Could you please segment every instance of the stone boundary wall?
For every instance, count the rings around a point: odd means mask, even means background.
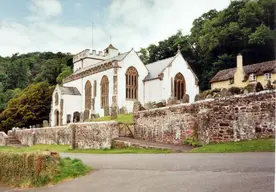
[[[6,146],[8,142],[8,137],[5,132],[0,132],[0,146]]]
[[[118,126],[117,128],[118,123],[114,121],[110,121],[106,122],[102,122],[84,123],[73,124],[68,127],[73,130],[75,132],[73,138],[74,136],[73,141],[71,144],[71,148],[88,149],[100,149],[111,148],[112,140],[119,137],[119,131]]]
[[[88,148],[92,149],[107,148],[111,148],[111,140],[115,138],[119,137],[119,130],[116,122],[111,121],[109,122],[96,122],[82,123],[70,124],[66,126],[53,127],[43,128],[23,129],[15,128],[13,130],[9,131],[9,135],[13,135],[24,145],[31,146],[37,144],[68,144],[72,146],[70,147],[76,148],[80,148],[84,149]],[[1,131],[0,134],[0,147],[2,143]]]
[[[70,144],[71,134],[72,134],[70,129],[67,128],[69,127],[64,126],[60,126],[58,127],[50,128],[52,127],[44,128],[22,129],[14,129],[14,136],[22,143],[20,144],[31,146],[37,144]]]
[[[161,108],[143,111],[134,114],[134,120],[136,123],[134,127],[134,137],[140,139],[176,144],[182,144],[183,140],[195,135],[201,144],[206,144],[210,142],[220,142],[246,140],[261,138],[274,137],[275,131],[275,114],[276,90],[273,91],[265,91],[261,92],[215,99],[210,99],[189,104],[182,104]]]

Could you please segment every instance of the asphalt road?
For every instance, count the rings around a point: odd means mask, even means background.
[[[96,170],[86,176],[63,182],[54,186],[48,186],[40,188],[27,190],[9,189],[0,188],[0,192],[14,192],[18,191],[39,192],[98,192],[104,192],[108,191],[113,192],[120,192],[124,191],[129,192],[168,192],[166,191],[175,192],[230,192],[267,192],[274,191],[275,159],[274,153],[239,153],[217,154],[199,154],[186,153],[182,154],[135,154],[101,155],[79,154],[61,154],[65,156],[82,159],[84,163],[92,166]]]

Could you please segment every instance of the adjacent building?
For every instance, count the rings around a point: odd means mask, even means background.
[[[211,85],[211,89],[221,88],[240,87],[244,87],[248,85],[249,84],[260,82],[264,88],[266,86],[269,80],[272,84],[276,84],[276,60],[259,63],[243,66],[243,58],[241,54],[240,53],[237,57],[237,62],[236,60],[237,67],[228,69],[220,70],[210,81]]]
[[[169,58],[145,65],[141,60],[134,49],[124,53],[120,53],[111,43],[107,48],[99,52],[87,49],[79,53],[73,57],[73,74],[63,80],[63,85],[57,85],[52,96],[52,103],[50,117],[50,122],[51,126],[55,126],[64,125],[71,122],[76,122],[86,120],[97,113],[100,117],[110,115],[111,107],[116,107],[118,112],[124,111],[128,113],[132,112],[134,102],[138,100],[143,104],[154,101],[158,102],[164,100],[174,97],[181,100],[185,94],[189,95],[189,102],[193,102],[195,97],[199,92],[198,79],[187,62],[183,57],[179,50],[174,57]]]

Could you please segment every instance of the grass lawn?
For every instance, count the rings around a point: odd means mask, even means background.
[[[198,153],[220,153],[239,152],[274,152],[275,150],[275,139],[263,139],[259,140],[244,141],[236,142],[229,142],[225,143],[211,144],[201,147],[196,148],[191,151],[191,152]]]
[[[51,151],[69,153],[81,153],[100,154],[122,154],[129,153],[138,154],[142,154],[149,153],[147,154],[160,153],[168,153],[172,152],[170,150],[152,149],[145,149],[133,148],[113,149],[77,149],[73,150],[69,149],[69,145],[36,145],[24,148],[6,147],[0,147],[0,151],[13,152],[20,152],[39,151]]]
[[[76,178],[76,177],[84,175],[88,173],[92,170],[92,168],[83,164],[81,160],[77,159],[72,159],[68,157],[61,159],[60,168],[60,173],[54,176],[52,183],[55,184],[65,179],[72,178]]]
[[[133,121],[133,115],[131,114],[118,114],[117,119],[113,119],[116,121],[120,123],[124,123],[129,124],[135,123]],[[101,117],[96,119],[91,120],[92,122],[103,121],[111,121],[111,117],[109,116],[103,116],[105,117]]]

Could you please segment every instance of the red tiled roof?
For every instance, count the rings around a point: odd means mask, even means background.
[[[262,75],[268,72],[271,73],[276,73],[276,60],[271,60],[273,61],[270,61],[254,64],[243,66],[244,72],[248,75],[252,73],[253,73],[256,75]],[[232,68],[228,69],[220,70],[210,81],[210,83],[222,81],[228,80],[234,78],[234,73],[235,75],[236,68]]]

